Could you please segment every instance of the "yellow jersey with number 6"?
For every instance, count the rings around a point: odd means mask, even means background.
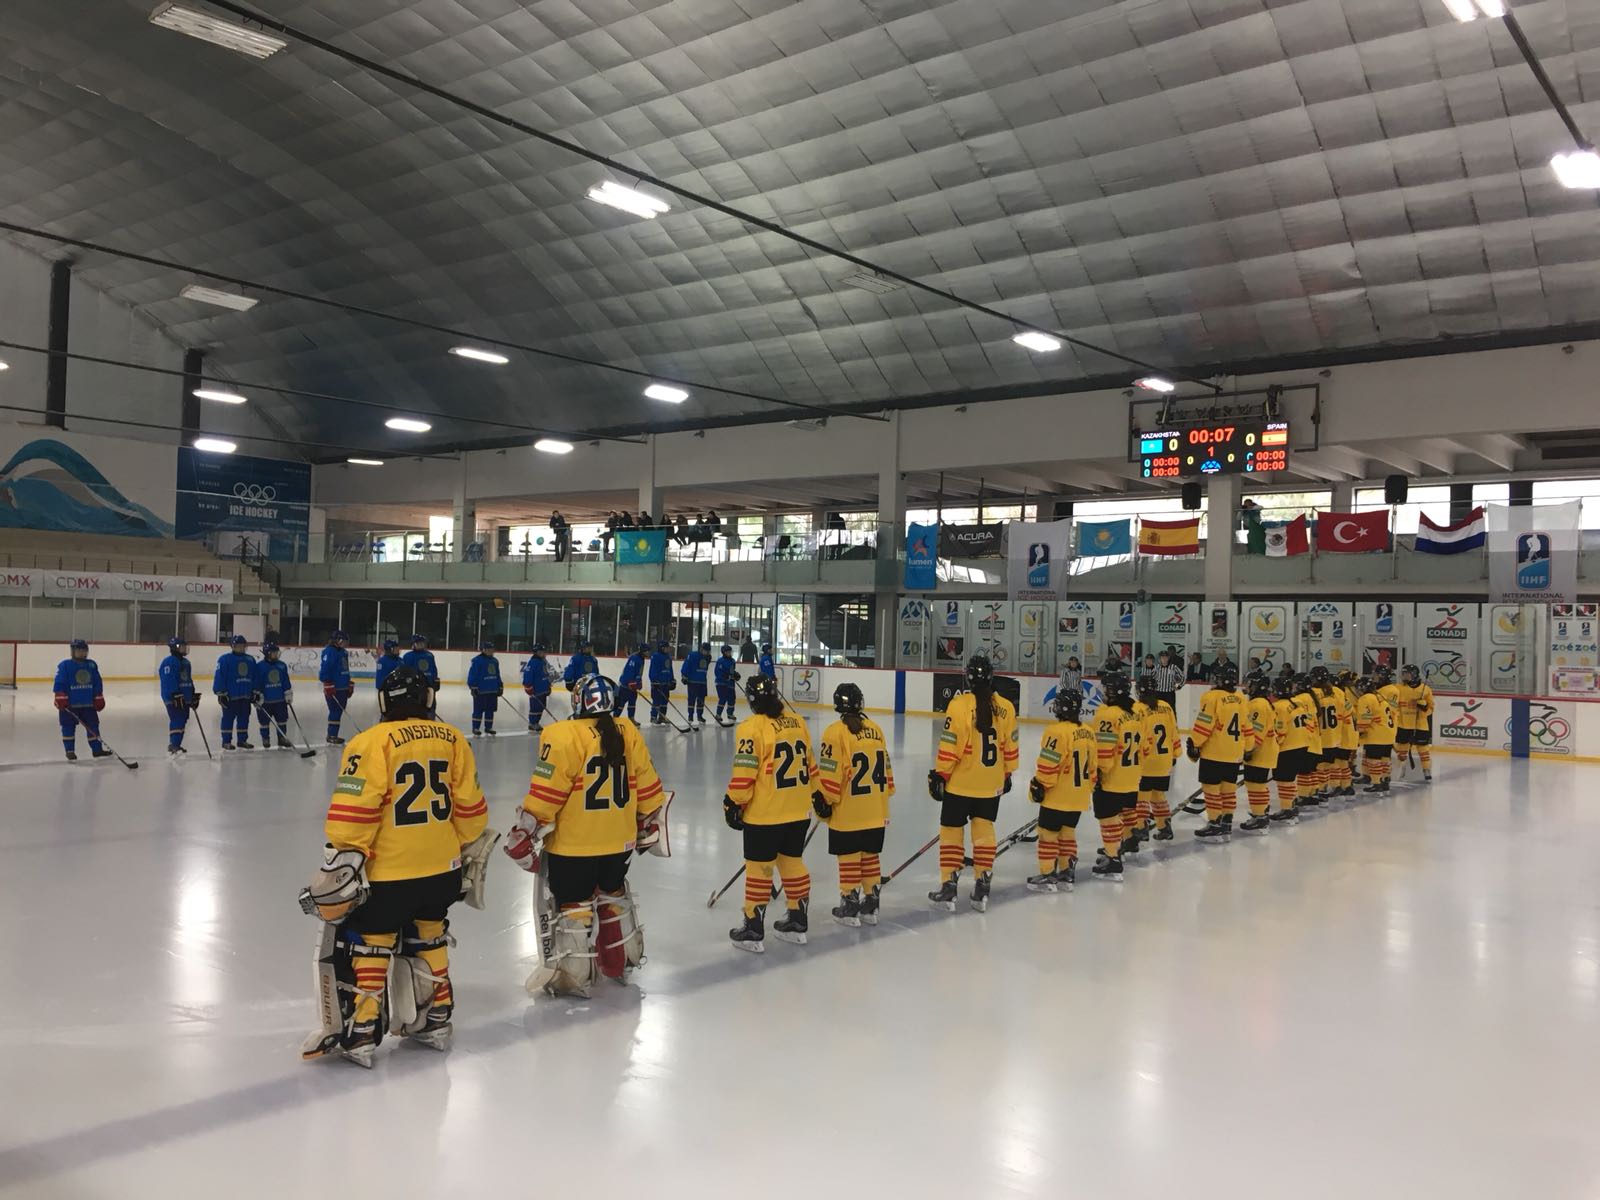
[[[947,789],[952,795],[982,800],[1002,794],[1005,777],[1015,772],[1019,762],[1019,745],[1015,710],[1009,700],[997,693],[991,694],[992,714],[991,728],[986,732],[977,728],[977,699],[971,692],[961,692],[950,700],[940,735],[935,769],[945,779]]]
[[[755,714],[740,723],[735,732],[735,757],[727,795],[744,810],[744,822],[757,825],[775,825],[808,819],[811,812],[811,778],[816,769],[806,723],[787,708],[778,718]]]
[[[624,762],[619,766],[609,762],[602,751],[600,733],[594,718],[571,718],[557,722],[541,735],[539,762],[534,767],[524,808],[554,828],[545,841],[546,851],[579,858],[624,853],[634,848],[639,818],[659,810],[664,800],[663,786],[636,725],[625,717],[613,717],[623,736]]]

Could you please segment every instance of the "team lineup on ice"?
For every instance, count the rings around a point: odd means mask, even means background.
[[[675,668],[670,643],[640,644],[615,681],[601,674],[589,643],[581,643],[560,674],[536,644],[521,676],[526,712],[511,703],[491,644],[469,665],[470,734],[436,716],[440,679],[424,637],[405,655],[389,640],[374,675],[379,721],[343,737],[354,690],[345,635],[336,631],[320,658],[319,681],[327,708],[324,740],[342,764],[326,813],[324,860],[298,898],[301,909],[321,922],[315,973],[317,1025],[302,1047],[303,1058],[337,1057],[370,1068],[386,1035],[445,1051],[453,1038],[450,909],[458,900],[482,910],[496,847],[532,878],[537,964],[525,983],[528,993],[585,997],[601,978],[625,984],[645,959],[644,925],[627,876],[635,856],[670,857],[669,790],[634,717],[640,693],[648,687],[649,725],[685,733],[704,728],[709,686],[716,687],[715,724],[735,729],[722,815],[742,841],[742,866],[708,901],[711,906],[743,878],[742,921],[727,934],[732,948],[764,954],[769,907],[783,902],[771,931],[786,943],[809,942],[811,880],[804,853],[824,825],[839,884],[832,920],[848,928],[878,925],[888,885],[938,845],[934,910],[957,911],[962,873],[971,867],[970,909],[988,910],[997,859],[1022,842],[1036,842],[1037,868],[1024,881],[1030,893],[1071,892],[1078,881],[1078,824],[1092,810],[1101,844],[1090,875],[1120,885],[1131,857],[1175,841],[1172,780],[1180,754],[1196,765],[1204,822],[1193,835],[1209,845],[1229,842],[1242,783],[1248,811],[1237,831],[1260,836],[1334,800],[1389,793],[1392,761],[1420,762],[1422,783],[1432,782],[1433,691],[1411,664],[1397,683],[1385,666],[1365,678],[1324,668],[1240,677],[1231,663],[1216,669],[1187,732],[1156,676],[1107,667],[1099,682],[1105,698],[1091,710],[1077,677],[1055,690],[1031,765],[1023,760],[1018,715],[983,654],[973,656],[942,720],[925,790],[937,808],[937,832],[892,872],[881,861],[896,783],[890,743],[853,682],[835,688],[832,721],[814,745],[806,719],[780,692],[770,646],[741,690],[750,714],[735,724],[740,677],[730,646],[699,645]],[[262,746],[312,755],[278,645],[268,640],[258,661],[238,635],[217,661],[212,682],[223,752],[247,751],[254,716]],[[495,713],[504,704],[537,740],[528,786],[508,831],[493,831],[470,739],[495,737]],[[77,639],[55,673],[54,696],[66,758],[74,759],[80,725],[94,758],[118,757],[101,732],[105,689],[86,642]],[[173,759],[183,755],[190,717],[206,739],[187,643],[174,637],[156,675]],[[1001,802],[1023,769],[1034,817],[1003,838],[995,830]],[[571,698],[571,716],[545,724],[558,682]],[[672,697],[682,678],[686,713]]]

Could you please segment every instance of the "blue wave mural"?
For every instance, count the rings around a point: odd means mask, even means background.
[[[173,538],[173,526],[146,508],[128,499],[92,464],[78,452],[60,441],[43,437],[23,445],[0,470],[0,527],[126,536]]]

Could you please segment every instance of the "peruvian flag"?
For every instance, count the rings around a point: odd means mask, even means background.
[[[1389,550],[1388,512],[1382,510],[1369,513],[1318,512],[1316,526],[1316,544],[1319,553],[1350,553]]]
[[[1265,555],[1273,557],[1283,557],[1309,553],[1308,521],[1305,515],[1301,515],[1286,523],[1266,526]]]

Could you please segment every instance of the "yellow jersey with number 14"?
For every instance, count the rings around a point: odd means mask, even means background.
[[[1098,743],[1095,731],[1088,726],[1077,722],[1058,721],[1049,725],[1043,733],[1034,775],[1047,789],[1041,806],[1055,811],[1084,812],[1090,807],[1097,774]]]

